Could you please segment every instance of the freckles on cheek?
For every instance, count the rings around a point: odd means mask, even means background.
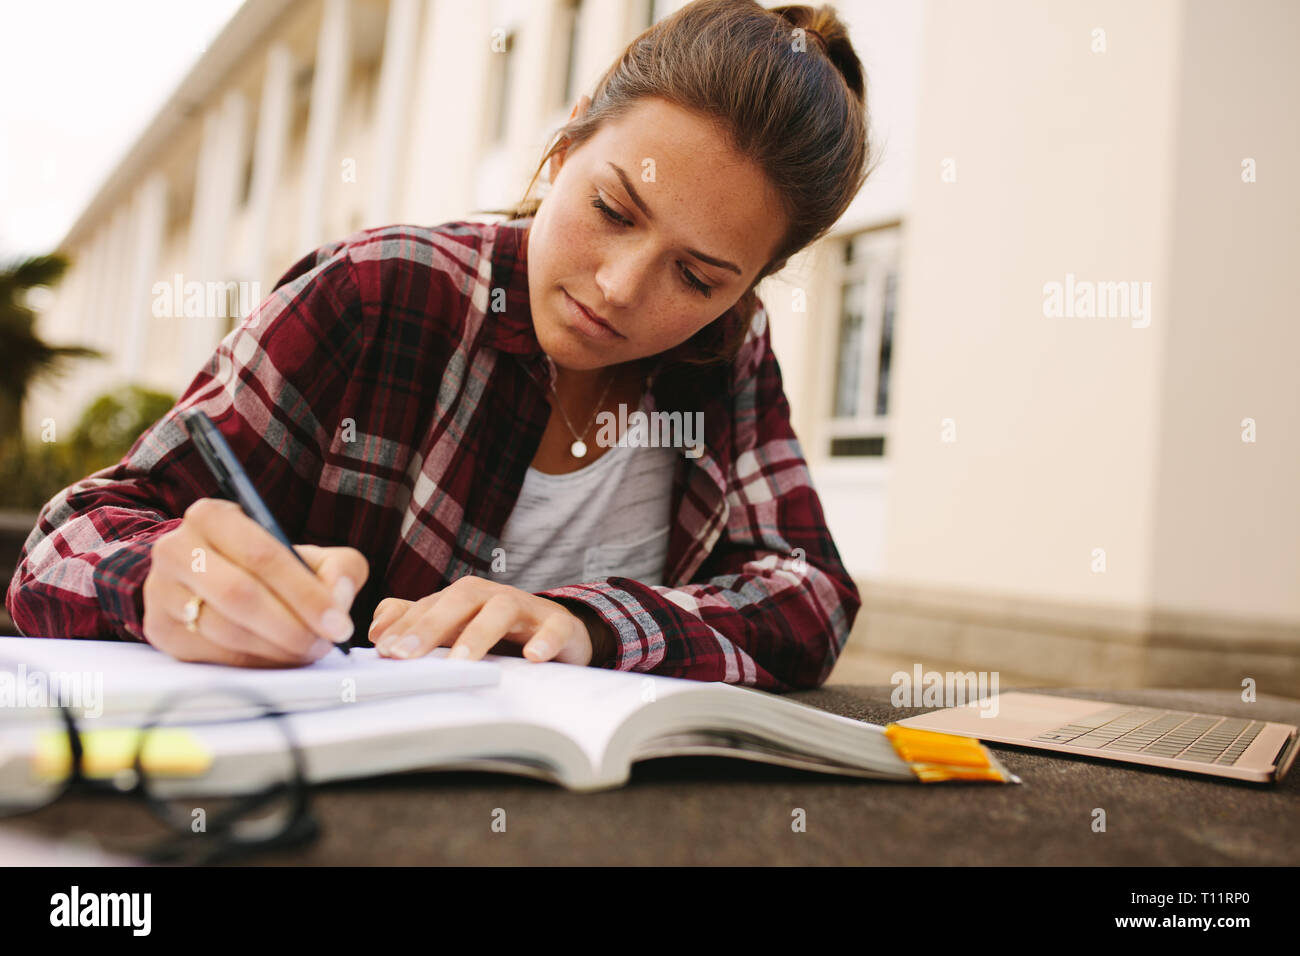
[[[640,326],[642,336],[645,341],[652,344],[656,352],[665,351],[682,343],[689,339],[710,323],[715,317],[711,315],[699,315],[689,314],[679,311],[666,314],[662,312],[644,319]]]
[[[548,245],[554,257],[558,259],[576,259],[595,248],[597,236],[592,223],[585,221],[581,209],[574,211],[572,206],[557,210],[558,215],[553,219],[548,230]]]

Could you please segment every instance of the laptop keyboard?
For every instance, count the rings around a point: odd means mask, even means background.
[[[1263,728],[1265,722],[1236,718],[1224,718],[1184,712],[1118,706],[1097,713],[1037,736],[1033,740],[1121,753],[1139,753],[1194,762],[1233,765]]]

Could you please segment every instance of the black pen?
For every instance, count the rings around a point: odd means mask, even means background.
[[[220,431],[206,414],[199,409],[191,408],[180,412],[178,416],[190,435],[224,496],[240,505],[245,513],[287,547],[292,554],[315,576],[315,572],[294,547],[264,502]],[[345,655],[351,655],[347,643],[334,645]]]

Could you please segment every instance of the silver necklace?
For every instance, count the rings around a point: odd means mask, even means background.
[[[575,439],[569,448],[572,456],[578,459],[584,458],[588,450],[584,438],[591,427],[617,374],[615,373],[610,379],[597,402],[591,418],[581,435],[574,429],[566,414],[560,401],[553,382],[550,385],[552,393],[556,399],[556,404],[566,425]]]

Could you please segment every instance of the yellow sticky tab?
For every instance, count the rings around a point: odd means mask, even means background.
[[[923,783],[954,779],[971,780],[1019,781],[1008,773],[978,739],[969,737],[907,727],[891,723],[885,726],[884,732],[901,758],[909,763],[912,769]]]
[[[923,782],[934,782],[948,780],[980,780],[1003,781],[1008,778],[1001,772],[991,767],[983,768],[959,767],[949,765],[927,764],[911,764],[912,769]]]
[[[189,731],[181,729],[157,729],[150,732],[140,759],[145,773],[172,776],[197,776],[207,772],[213,763],[213,756]],[[83,773],[90,778],[103,779],[133,768],[141,731],[135,728],[107,728],[80,733],[83,750]],[[71,757],[67,735],[58,731],[49,731],[39,735],[33,771],[40,777],[49,780],[65,778],[70,771]]]
[[[892,723],[887,725],[884,732],[893,744],[896,751],[907,761],[917,763],[935,763],[977,767],[989,766],[987,756],[978,739],[937,732],[904,727]]]

